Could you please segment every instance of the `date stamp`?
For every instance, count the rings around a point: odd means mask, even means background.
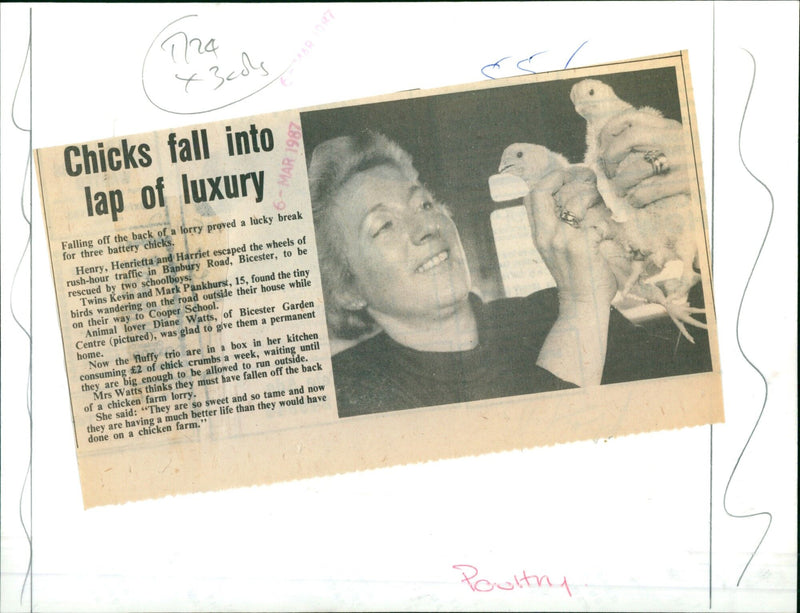
[[[288,188],[293,175],[296,159],[302,139],[302,135],[301,126],[291,120],[286,133],[286,139],[284,143],[284,155],[281,161],[281,165],[278,176],[277,185]],[[286,208],[286,203],[283,199],[283,190],[279,190],[279,199],[273,202],[273,207],[277,210],[282,210]]]

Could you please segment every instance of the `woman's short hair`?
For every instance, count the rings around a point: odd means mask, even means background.
[[[418,174],[412,163],[412,157],[397,144],[382,134],[372,131],[364,131],[355,135],[333,138],[318,145],[313,151],[308,170],[313,216],[328,326],[332,333],[342,338],[353,339],[373,331],[376,324],[365,308],[357,309],[351,303],[355,288],[355,279],[342,247],[344,237],[333,213],[335,198],[343,186],[356,174],[378,166],[389,165],[397,168],[412,182],[417,182]]]

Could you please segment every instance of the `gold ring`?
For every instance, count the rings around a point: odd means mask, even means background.
[[[560,220],[574,228],[579,228],[581,220],[580,220],[571,212],[567,210],[562,210],[559,215]]]
[[[666,156],[662,152],[650,150],[644,154],[644,159],[652,166],[654,175],[666,174],[668,172],[669,168]]]

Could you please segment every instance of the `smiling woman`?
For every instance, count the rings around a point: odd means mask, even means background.
[[[610,295],[587,309],[561,296],[562,327],[556,326],[560,304],[552,290],[521,299],[501,299],[485,305],[471,290],[470,274],[459,234],[448,210],[421,183],[409,155],[383,135],[368,131],[325,141],[315,148],[309,166],[309,178],[328,322],[334,335],[355,338],[379,328],[381,332],[332,358],[339,416],[346,416],[563,389],[585,382],[577,371],[600,372],[604,362]],[[563,328],[585,332],[572,353],[550,342],[548,370],[537,364],[548,336],[563,337]],[[581,356],[573,366],[559,361],[555,354]]]
[[[308,172],[326,314],[331,336],[358,340],[356,345],[333,356],[333,371],[339,417],[344,417],[404,409],[461,403],[630,380],[680,374],[671,342],[635,327],[610,305],[618,286],[597,232],[561,220],[557,212],[567,205],[571,211],[599,199],[593,173],[586,168],[568,165],[545,176],[524,200],[532,223],[534,241],[558,286],[523,297],[503,297],[485,302],[474,289],[462,240],[449,208],[438,201],[422,182],[409,154],[391,139],[375,131],[363,130],[351,136],[341,136],[322,141],[311,152]],[[663,197],[676,188],[674,181],[659,182]],[[652,174],[645,164],[642,179]]]
[[[406,177],[395,165],[383,164],[356,174],[340,189],[335,198],[334,216],[342,238],[343,254],[351,269],[355,283],[347,290],[351,304],[365,304],[367,311],[383,329],[391,329],[409,345],[419,348],[436,349],[440,344],[440,336],[418,335],[432,324],[438,328],[452,322],[461,329],[472,327],[464,318],[470,282],[465,256],[457,230],[446,209],[434,200],[415,178]]]
[[[675,147],[675,134],[687,125],[681,107],[676,71],[671,66],[603,74],[600,80],[635,108],[652,107],[660,112],[627,117],[631,129],[610,131],[597,145],[606,166],[593,170],[582,165],[587,149],[587,121],[577,111],[569,94],[585,75],[460,90],[453,88],[434,94],[399,94],[390,99],[300,112],[325,308],[331,341],[333,374],[339,417],[412,408],[469,403],[559,390],[707,372],[712,369],[709,336],[702,328],[692,332],[694,343],[682,336],[667,314],[640,316],[635,325],[610,304],[618,289],[633,276],[631,261],[638,256],[598,231],[599,224],[581,224],[575,215],[605,201],[597,184],[600,172],[627,196],[644,194],[635,205],[645,208],[685,191],[689,180],[677,171],[695,164],[684,146]],[[558,163],[550,164],[507,203],[493,203],[491,188],[501,154],[514,142],[557,154]],[[504,216],[514,223],[513,232],[496,230],[492,215],[521,209],[522,216]],[[692,312],[704,309],[703,286],[697,282],[687,298]],[[512,251],[521,264],[506,268],[502,257]]]

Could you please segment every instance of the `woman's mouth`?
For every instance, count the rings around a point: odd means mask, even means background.
[[[445,250],[435,255],[424,262],[416,268],[416,273],[424,273],[448,260],[449,258],[449,251]]]

